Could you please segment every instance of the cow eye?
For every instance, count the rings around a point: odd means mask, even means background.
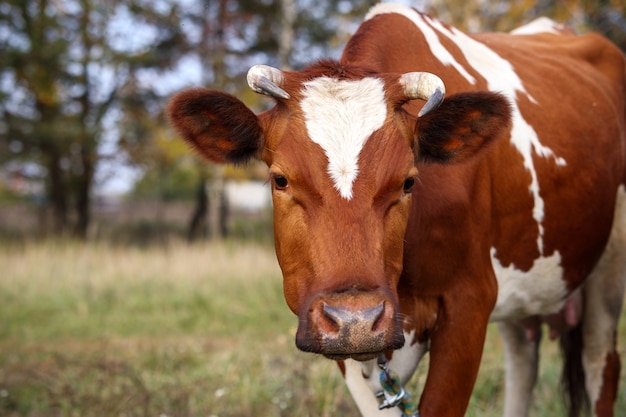
[[[287,188],[288,186],[288,181],[284,176],[278,175],[274,175],[273,178],[275,190],[283,190]]]
[[[406,179],[403,186],[403,192],[407,194],[411,192],[415,183],[415,179],[414,177],[410,177]]]

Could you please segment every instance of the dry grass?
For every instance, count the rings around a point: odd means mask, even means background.
[[[143,249],[102,245],[48,244],[4,248],[0,253],[0,352],[0,416],[245,416],[302,415],[329,416],[351,405],[334,364],[296,352],[293,342],[295,319],[283,300],[280,272],[271,248],[231,243],[196,245],[175,244],[164,248]]]
[[[228,242],[196,245],[174,244],[164,247],[141,248],[59,243],[34,244],[0,248],[0,416],[23,416],[220,416],[357,416],[357,412],[333,363],[297,351],[293,343],[296,319],[284,303],[280,273],[271,248]],[[479,379],[467,416],[497,416],[501,414],[503,366],[499,337],[491,328]],[[564,414],[556,389],[560,364],[554,344],[544,341],[542,369],[533,416],[559,416]],[[425,363],[408,389],[416,396],[424,381]],[[623,376],[617,415],[622,415],[626,409],[626,380]],[[622,332],[622,350],[626,344],[626,332]]]
[[[158,281],[195,286],[207,285],[207,278],[213,280],[209,285],[229,283],[232,279],[254,283],[269,276],[276,276],[280,274],[277,263],[271,249],[261,246],[232,243],[187,245],[181,242],[165,246],[147,248],[99,244],[57,243],[49,242],[40,244],[32,244],[3,247],[0,253],[0,260],[4,273],[0,277],[0,283],[21,286],[33,289],[39,287],[43,290],[50,285],[63,287],[88,284],[98,287],[105,287],[119,284],[121,278],[126,283],[133,284]]]

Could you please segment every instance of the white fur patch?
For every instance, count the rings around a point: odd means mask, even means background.
[[[538,179],[533,158],[533,150],[536,155],[545,158],[552,158],[558,166],[566,166],[566,161],[562,158],[556,156],[552,150],[541,143],[537,133],[532,126],[528,123],[519,109],[518,100],[519,95],[524,96],[533,103],[540,105],[526,90],[521,80],[510,63],[484,44],[475,40],[464,33],[454,28],[447,29],[441,22],[421,14],[412,9],[401,5],[382,4],[371,9],[366,18],[371,18],[378,14],[391,13],[401,14],[413,22],[424,35],[432,53],[442,64],[453,67],[459,73],[471,84],[476,84],[476,80],[453,56],[440,41],[440,36],[446,37],[457,45],[470,67],[487,81],[489,90],[499,92],[508,98],[512,106],[512,119],[511,142],[523,157],[524,161],[524,166],[531,176],[529,190],[534,202],[533,216],[538,226],[538,234],[537,245],[540,253],[543,253],[543,236],[544,202],[540,192]]]
[[[304,84],[303,99],[300,104],[304,113],[307,132],[312,141],[320,145],[328,158],[328,172],[341,196],[349,201],[353,196],[353,184],[359,172],[358,161],[361,150],[370,136],[383,125],[387,115],[383,82],[376,78],[366,78],[355,81],[339,80],[327,77],[320,77]]]
[[[491,315],[491,321],[497,321],[507,319],[516,319],[536,315],[544,315],[558,312],[563,307],[568,291],[563,278],[563,269],[561,265],[561,254],[557,251],[547,258],[542,256],[535,260],[532,268],[526,272],[517,269],[512,265],[505,268],[496,257],[496,250],[492,247],[491,252],[492,262],[498,283],[498,296],[496,305]]]
[[[557,34],[561,33],[565,29],[564,25],[558,23],[546,17],[540,17],[522,26],[511,31],[510,33],[514,35],[527,35],[541,33],[550,33]]]
[[[359,410],[362,417],[401,417],[402,413],[398,407],[381,410],[378,409],[379,401],[376,397],[376,392],[381,390],[372,386],[372,377],[366,379],[363,374],[363,365],[359,362],[350,359],[345,361],[345,382],[356,405]],[[374,359],[369,365],[375,367],[377,377],[379,373]]]
[[[444,47],[435,31],[423,21],[422,16],[413,9],[399,4],[387,3],[381,3],[371,8],[365,18],[365,22],[377,15],[382,14],[394,13],[402,15],[410,20],[419,27],[425,38],[431,50],[440,62],[447,66],[451,66],[457,70],[469,83],[476,84],[476,79],[465,70],[457,61],[449,51]]]

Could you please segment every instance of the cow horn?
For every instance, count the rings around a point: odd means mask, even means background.
[[[277,98],[286,99],[290,98],[289,94],[280,87],[282,85],[284,78],[282,71],[276,68],[265,65],[256,65],[251,67],[247,74],[247,81],[250,88],[255,92]]]
[[[399,80],[400,84],[404,87],[404,93],[408,99],[417,99],[426,100],[425,104],[418,114],[420,117],[439,107],[443,101],[445,94],[445,86],[441,78],[433,74],[425,72],[410,72],[402,75]]]

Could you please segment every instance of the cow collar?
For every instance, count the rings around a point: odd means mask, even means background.
[[[384,398],[379,407],[380,410],[398,406],[402,412],[402,417],[421,417],[416,404],[405,390],[399,377],[393,370],[389,369],[387,357],[383,354],[378,357],[378,365],[381,369],[380,378],[380,383],[383,389],[381,392],[377,393],[377,398]]]

